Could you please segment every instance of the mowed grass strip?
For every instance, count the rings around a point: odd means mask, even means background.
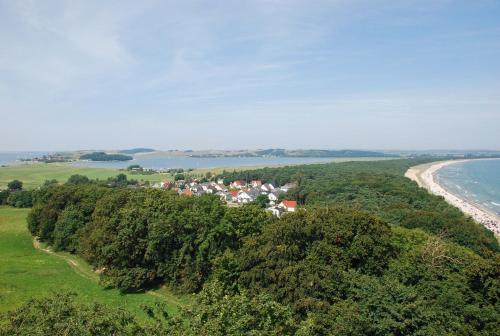
[[[141,319],[147,318],[140,306],[141,304],[152,305],[158,301],[166,302],[168,313],[174,314],[178,312],[179,307],[187,303],[190,297],[179,298],[164,289],[149,293],[129,294],[122,294],[117,290],[104,288],[98,284],[97,277],[83,260],[75,256],[67,254],[50,254],[33,247],[33,240],[26,227],[26,219],[29,209],[20,209],[0,206],[0,313],[16,308],[30,298],[35,297],[43,297],[55,292],[72,291],[78,293],[78,300],[85,302],[98,302],[126,309]]]
[[[113,177],[123,172],[131,179],[154,182],[172,178],[171,174],[132,174],[125,171],[121,171],[117,169],[107,168],[74,167],[69,164],[54,164],[56,163],[46,164],[41,163],[39,164],[23,164],[10,166],[0,167],[0,189],[5,188],[9,182],[15,179],[19,180],[23,182],[23,187],[27,189],[32,189],[38,187],[47,180],[55,179],[62,183],[67,181],[69,177],[75,174],[85,175],[90,179],[97,179],[104,180],[109,177]]]

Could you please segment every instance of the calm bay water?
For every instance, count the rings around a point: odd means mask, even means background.
[[[447,166],[439,170],[437,174],[438,182],[444,186],[448,191],[460,197],[473,202],[499,215],[500,215],[500,158],[493,160],[478,160],[468,161]]]
[[[0,152],[0,165],[9,165],[23,163],[17,160],[23,159],[27,159],[41,156],[49,153],[47,152],[40,152],[36,151],[30,152],[24,151],[26,152]]]
[[[80,167],[111,168],[125,168],[133,164],[138,164],[146,168],[158,169],[179,168],[187,169],[190,168],[225,168],[247,166],[270,166],[299,164],[318,163],[360,160],[375,160],[384,158],[290,158],[268,157],[228,157],[206,158],[198,158],[179,156],[167,156],[164,154],[149,154],[145,155],[135,155],[133,161],[113,162],[105,162],[83,161],[73,162],[72,165]],[[0,152],[0,165],[10,165],[22,163],[16,160],[23,158],[31,158],[49,153],[45,152]]]
[[[215,168],[228,167],[255,166],[269,166],[295,164],[300,164],[328,162],[343,160],[346,159],[328,158],[288,158],[266,157],[227,157],[205,158],[181,157],[170,157],[162,155],[139,155],[134,157],[134,161],[118,162],[98,162],[84,161],[74,162],[73,165],[81,167],[103,167],[124,168],[132,164],[138,164],[146,168],[160,169],[171,168],[181,168],[186,169],[191,168],[195,169],[200,168]]]

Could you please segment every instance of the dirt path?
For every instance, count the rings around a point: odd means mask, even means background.
[[[64,254],[52,251],[51,249],[46,247],[44,248],[39,240],[35,237],[33,240],[33,247],[36,249],[48,254],[62,259],[67,262],[74,271],[81,276],[91,281],[95,282],[99,282],[99,271],[92,271],[87,269],[76,260],[69,255]],[[162,299],[180,307],[186,306],[178,298],[173,295],[166,293],[161,293],[157,291],[148,291],[145,293]]]
[[[75,260],[70,256],[64,255],[53,251],[49,248],[44,248],[38,239],[35,237],[33,240],[33,246],[37,249],[51,255],[62,259],[68,263],[76,273],[92,281],[98,281],[98,277],[97,274],[92,273],[82,267],[79,262]]]

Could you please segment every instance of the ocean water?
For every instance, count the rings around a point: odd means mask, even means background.
[[[145,155],[135,155],[134,160],[128,161],[105,162],[83,161],[73,162],[72,165],[80,167],[111,168],[125,168],[132,164],[138,164],[145,168],[158,169],[181,168],[185,169],[194,168],[210,168],[252,166],[270,166],[299,164],[318,163],[360,160],[376,160],[385,158],[291,158],[269,157],[227,157],[205,158],[199,158],[175,156],[167,156],[164,154],[149,154]],[[0,152],[0,165],[9,165],[22,163],[17,160],[23,158],[30,158],[47,154],[47,152]]]
[[[36,152],[38,151],[30,152],[25,151],[23,152],[0,152],[0,165],[10,165],[22,163],[18,160],[22,159],[27,159],[42,156],[48,154],[48,152]]]
[[[446,166],[438,171],[436,176],[439,183],[450,192],[460,197],[470,201],[500,216],[500,159],[494,160],[476,160],[463,162]]]

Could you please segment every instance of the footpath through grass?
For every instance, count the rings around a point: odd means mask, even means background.
[[[178,298],[163,288],[154,292],[135,294],[120,294],[118,290],[104,288],[98,284],[98,277],[84,261],[77,257],[69,254],[49,253],[33,247],[33,240],[26,227],[26,216],[30,209],[20,209],[0,206],[0,313],[16,308],[30,298],[35,297],[42,297],[55,292],[72,291],[78,293],[78,299],[87,302],[99,302],[113,306],[127,309],[141,319],[146,318],[140,306],[141,304],[152,305],[157,301],[166,302],[169,313],[175,314],[182,305],[186,304],[188,298]]]
[[[22,181],[24,188],[30,189],[38,187],[47,180],[57,179],[60,183],[67,181],[69,177],[75,174],[85,175],[90,179],[99,179],[104,180],[109,177],[113,177],[121,173],[125,173],[129,179],[133,179],[147,181],[156,182],[173,177],[169,174],[133,174],[111,168],[99,168],[75,167],[68,164],[55,164],[57,163],[45,164],[41,163],[39,164],[23,164],[10,166],[0,167],[0,189],[5,188],[9,182],[15,179]]]

